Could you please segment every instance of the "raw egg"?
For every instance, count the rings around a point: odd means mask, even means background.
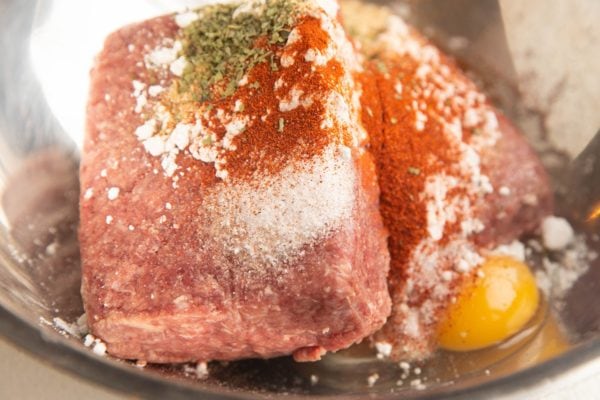
[[[454,351],[467,351],[481,349],[503,341],[521,330],[537,311],[539,300],[539,295],[535,280],[528,266],[513,258],[505,256],[495,256],[486,260],[480,267],[480,272],[475,280],[466,285],[457,299],[450,307],[438,330],[438,342],[441,348]]]

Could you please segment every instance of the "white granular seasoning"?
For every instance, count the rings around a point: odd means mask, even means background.
[[[169,69],[172,74],[176,76],[180,77],[182,76],[186,66],[187,66],[187,61],[185,57],[181,56],[171,63]]]
[[[378,357],[380,354],[382,358],[388,357],[391,355],[392,349],[392,344],[385,342],[376,342],[375,345],[376,351],[377,349]]]
[[[107,194],[108,199],[112,201],[118,198],[120,191],[121,190],[117,187],[112,187],[108,189]]]
[[[111,224],[113,221],[113,217],[111,215],[107,215],[105,219],[106,224]]]
[[[535,194],[529,193],[522,197],[522,200],[523,204],[528,205],[534,207],[538,205],[539,204],[539,200],[537,196]]]
[[[195,373],[198,379],[205,379],[209,376],[209,372],[207,363],[205,362],[200,362],[196,364]]]
[[[98,355],[102,356],[106,355],[107,347],[105,343],[101,340],[97,338],[90,334],[87,334],[84,338],[84,343],[83,341],[84,346],[89,347],[91,347],[93,352]]]
[[[87,334],[84,338],[84,343],[83,341],[84,346],[89,347],[93,344],[94,340],[95,339],[93,335],[89,334]]]
[[[77,328],[80,334],[80,336],[84,336],[88,334],[89,330],[87,319],[87,314],[83,313],[76,321]]]
[[[165,144],[165,150],[170,152],[176,149],[183,150],[189,145],[191,133],[195,126],[183,123],[178,123],[175,127],[171,132]]]
[[[45,252],[47,254],[51,256],[56,254],[58,247],[58,243],[56,242],[52,242],[46,247]]]
[[[575,284],[590,268],[590,262],[594,260],[597,256],[588,246],[584,235],[580,234],[574,236],[570,244],[566,247],[558,251],[554,251],[552,259],[547,256],[542,259],[542,268],[536,271],[535,275],[538,286],[550,299],[553,307],[560,309],[564,304],[563,300]]]
[[[367,379],[367,383],[368,387],[373,387],[379,379],[380,378],[379,374],[375,373],[373,374],[371,374]]]
[[[298,251],[304,246],[338,229],[344,221],[350,218],[354,202],[355,172],[352,163],[344,158],[341,150],[331,146],[320,155],[314,157],[311,162],[297,162],[288,166],[275,176],[261,178],[258,187],[251,184],[241,184],[219,188],[208,196],[203,208],[208,213],[206,221],[212,221],[211,230],[216,241],[238,257],[246,258],[250,264],[262,265],[290,261],[299,255]]]
[[[136,105],[134,109],[135,112],[137,113],[141,113],[141,112],[146,105],[147,103],[147,98],[145,94],[140,94],[140,95],[136,97]]]
[[[515,240],[509,244],[501,245],[492,250],[491,254],[496,255],[509,256],[519,261],[524,262],[526,258],[526,250],[524,244],[518,240]]]
[[[151,138],[156,131],[157,129],[157,121],[154,119],[149,119],[136,129],[135,133],[139,141],[140,140],[145,140]]]
[[[75,337],[81,338],[81,333],[77,324],[71,324],[66,322],[66,321],[59,317],[54,317],[53,320],[53,325],[57,328]]]
[[[95,339],[92,349],[92,351],[96,354],[100,356],[104,356],[106,354],[107,348],[106,344],[98,339]]]
[[[398,96],[401,96],[403,91],[403,86],[401,82],[397,82],[394,86],[395,91]]]
[[[178,52],[182,50],[182,45],[180,41],[175,41],[172,47],[159,47],[154,50],[147,55],[146,60],[150,65],[157,67],[168,66],[175,61],[178,57]]]
[[[566,219],[553,216],[551,216],[544,219],[541,226],[542,232],[542,238],[544,246],[549,250],[555,251],[564,249],[567,246],[574,240],[574,231],[570,224]]]
[[[92,198],[93,196],[93,188],[88,188],[84,193],[84,200],[88,200]]]
[[[159,95],[166,89],[162,86],[167,82],[182,75],[189,61],[181,56],[182,42],[166,37],[156,48],[147,50],[144,59],[146,68],[162,76],[161,84],[148,87],[142,82],[134,81],[132,95],[136,101],[135,111],[143,115],[150,114],[148,119],[135,129],[135,133],[147,152],[154,157],[160,157],[162,170],[166,176],[172,177],[178,169],[178,157],[190,155],[201,162],[214,163],[215,176],[227,182],[230,178],[227,162],[229,154],[238,150],[237,138],[258,121],[243,114],[243,104],[238,99],[233,106],[221,106],[212,113],[208,107],[200,107],[193,116],[193,124],[177,124],[174,130],[168,132],[176,118]],[[326,16],[330,10],[337,10],[337,2],[325,0],[325,8],[321,9],[320,3],[310,2],[307,12],[320,20],[321,26],[329,37],[327,47],[321,51],[310,49],[307,54],[299,54],[289,46],[301,39],[299,30],[293,29],[280,55],[280,63],[284,68],[293,66],[296,58],[305,57],[319,65],[335,58],[343,64],[345,73],[338,88],[341,93],[311,93],[307,95],[297,88],[293,88],[286,94],[280,94],[279,111],[291,111],[300,106],[309,107],[316,101],[324,102],[326,110],[321,124],[324,129],[335,127],[349,132],[355,145],[366,139],[366,130],[355,121],[360,120],[360,90],[352,72],[363,70],[358,55],[340,23]],[[262,0],[242,3],[235,11],[234,16],[249,13],[258,15],[266,11],[266,3]],[[187,26],[201,16],[200,12],[183,12],[174,17],[176,24],[181,27]],[[248,84],[247,74],[240,79],[239,86]],[[285,84],[281,79],[275,89],[281,89]],[[310,73],[321,74],[316,69]],[[173,187],[178,187],[174,178]]]
[[[157,96],[165,90],[164,87],[163,87],[159,85],[152,85],[148,87],[148,93],[151,97],[155,97]]]
[[[511,192],[510,188],[506,187],[507,186],[503,186],[499,188],[498,193],[502,196],[510,196]]]
[[[447,270],[442,272],[441,276],[444,281],[448,282],[452,280],[454,276],[453,272]]]
[[[305,61],[313,63],[316,66],[321,66],[325,65],[335,56],[336,52],[335,47],[330,44],[323,52],[313,48],[308,49],[304,57]]]
[[[181,28],[184,28],[188,26],[198,19],[199,17],[198,13],[191,11],[187,11],[189,12],[180,13],[175,16],[175,21],[177,25]]]
[[[338,1],[334,0],[317,0],[315,1],[318,6],[323,9],[328,16],[334,18],[336,17],[339,10],[339,5]]]
[[[300,98],[304,93],[303,91],[296,88],[291,88],[293,89],[289,92],[289,96],[285,99],[280,101],[279,106],[279,111],[285,112],[293,110],[297,108],[300,104]]]
[[[287,68],[293,65],[295,61],[294,57],[288,54],[283,54],[280,59],[280,64],[283,66],[281,67]]]
[[[425,185],[424,196],[426,198],[427,220],[427,229],[430,236],[433,240],[437,241],[441,239],[443,235],[444,229],[447,223],[452,223],[456,221],[458,204],[448,201],[447,196],[447,192],[452,189],[458,187],[459,180],[455,177],[444,174],[438,174],[427,177]]]
[[[236,150],[236,146],[232,143],[234,138],[243,132],[246,128],[248,121],[248,117],[239,117],[235,116],[229,123],[225,124],[225,128],[226,132],[225,136],[222,141],[224,149],[232,150]]]

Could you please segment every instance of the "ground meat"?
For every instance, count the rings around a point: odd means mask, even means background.
[[[139,109],[139,96],[132,95],[132,79],[149,86],[155,78],[145,62],[145,55],[179,32],[172,17],[163,17],[124,28],[109,36],[91,74],[91,90],[87,119],[87,131],[81,165],[80,238],[83,269],[82,292],[91,332],[106,343],[108,353],[117,357],[159,363],[192,361],[227,360],[251,357],[273,357],[293,353],[298,360],[317,360],[323,352],[343,349],[371,334],[383,324],[391,308],[386,282],[389,260],[385,231],[378,210],[378,189],[373,161],[358,143],[341,146],[339,137],[349,137],[336,124],[324,131],[322,140],[327,146],[321,151],[298,158],[284,152],[279,155],[286,167],[263,177],[270,187],[248,181],[222,180],[215,175],[215,164],[200,161],[183,151],[176,156],[177,171],[167,177],[160,159],[149,154],[134,133],[147,117]],[[338,90],[338,75],[323,76],[323,93]],[[317,226],[327,223],[326,230],[302,233],[288,221]],[[347,211],[319,209],[319,204],[344,200]],[[237,145],[241,150],[260,150],[261,143],[240,141]],[[279,232],[289,232],[276,243],[259,241]],[[272,140],[290,140],[274,128],[271,134]],[[312,100],[326,110],[331,106],[316,95]],[[331,185],[330,173],[341,174],[344,179]],[[244,222],[270,220],[259,229]],[[340,218],[328,220],[333,211]],[[283,259],[273,251],[286,252]],[[262,248],[274,245],[269,254]],[[293,111],[302,118],[302,108]],[[257,238],[247,232],[262,232]],[[280,213],[282,221],[271,220]],[[314,206],[301,208],[302,202]],[[275,192],[273,187],[289,190]],[[315,116],[306,114],[307,122]],[[267,204],[255,203],[262,198]]]
[[[539,159],[522,134],[506,117],[499,113],[498,117],[499,127],[502,135],[496,144],[482,151],[482,169],[496,189],[494,195],[487,201],[479,205],[478,213],[485,226],[484,230],[474,238],[477,243],[488,248],[503,244],[508,243],[525,233],[530,233],[538,227],[542,219],[552,213],[553,207],[553,194],[548,175]]]
[[[484,94],[458,69],[454,63],[421,35],[397,17],[389,16],[378,35],[365,39],[363,49],[372,58],[364,75],[363,118],[369,130],[371,149],[376,161],[381,192],[381,211],[390,235],[391,268],[389,281],[393,312],[383,329],[375,335],[376,344],[392,346],[391,357],[399,359],[421,359],[429,357],[436,348],[436,329],[448,306],[469,280],[473,279],[488,250],[513,240],[537,227],[543,217],[552,212],[552,193],[547,176],[539,160],[524,138],[508,120],[490,105]]]

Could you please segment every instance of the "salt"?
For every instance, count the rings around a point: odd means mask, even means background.
[[[176,15],[175,16],[175,21],[177,25],[181,28],[185,28],[190,25],[199,18],[199,15],[195,12],[191,11],[187,11],[187,12],[180,13]]]
[[[108,199],[112,201],[118,198],[120,191],[121,190],[117,187],[112,187],[108,189],[107,194]]]
[[[224,186],[206,198],[204,209],[210,216],[212,237],[228,252],[238,251],[237,257],[245,259],[249,266],[270,264],[284,261],[291,262],[298,254],[299,249],[334,230],[350,217],[353,208],[355,173],[351,164],[344,160],[341,150],[332,145],[322,155],[314,158],[309,162],[304,161],[290,165],[273,177],[264,177],[258,182],[250,184],[241,183],[235,186]],[[282,241],[282,236],[288,240]]]
[[[205,379],[209,376],[209,372],[207,363],[205,362],[200,362],[196,364],[195,373],[198,379]]]
[[[181,56],[171,63],[169,69],[172,74],[178,77],[182,76],[187,65],[187,61],[185,57]]]
[[[509,244],[501,245],[492,250],[491,253],[494,255],[502,255],[511,257],[519,261],[524,262],[526,257],[526,251],[525,246],[521,241],[515,240]]]
[[[507,186],[502,186],[501,188],[500,186],[498,193],[502,196],[510,196],[511,192],[510,188],[506,187]]]
[[[541,225],[542,233],[542,240],[545,248],[552,251],[561,250],[568,246],[573,241],[574,235],[574,230],[566,219],[553,216],[544,218]]]
[[[377,342],[376,341],[375,346],[379,356],[380,355],[383,357],[388,357],[391,355],[392,351],[392,346],[390,343],[384,342]]]
[[[379,374],[375,373],[367,377],[367,383],[368,387],[373,387],[375,384],[379,379]]]

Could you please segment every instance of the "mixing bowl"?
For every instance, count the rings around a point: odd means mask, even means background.
[[[442,353],[429,362],[400,365],[376,359],[367,346],[356,346],[312,364],[298,364],[287,358],[210,364],[208,377],[192,365],[142,366],[100,355],[84,345],[76,321],[84,313],[79,292],[80,270],[77,236],[78,212],[78,154],[83,133],[87,72],[104,36],[123,24],[175,9],[173,2],[144,0],[96,2],[0,0],[0,188],[0,334],[38,357],[80,376],[126,393],[152,398],[360,398],[473,398],[521,394],[528,397],[536,390],[575,381],[579,377],[600,374],[600,307],[596,301],[600,283],[600,263],[595,255],[600,248],[600,226],[593,211],[600,200],[600,137],[592,138],[600,123],[593,109],[600,93],[594,54],[600,54],[600,30],[585,22],[600,17],[600,9],[593,0],[570,1],[568,10],[558,5],[544,7],[539,0],[512,6],[494,1],[445,0],[383,1],[417,25],[469,69],[499,107],[522,127],[552,174],[557,194],[557,213],[570,219],[578,232],[576,248],[588,250],[573,261],[578,272],[571,289],[558,299],[549,295],[535,317],[521,334],[494,348],[469,353]],[[546,63],[548,54],[556,54],[552,63]],[[556,84],[547,89],[548,78]]]

